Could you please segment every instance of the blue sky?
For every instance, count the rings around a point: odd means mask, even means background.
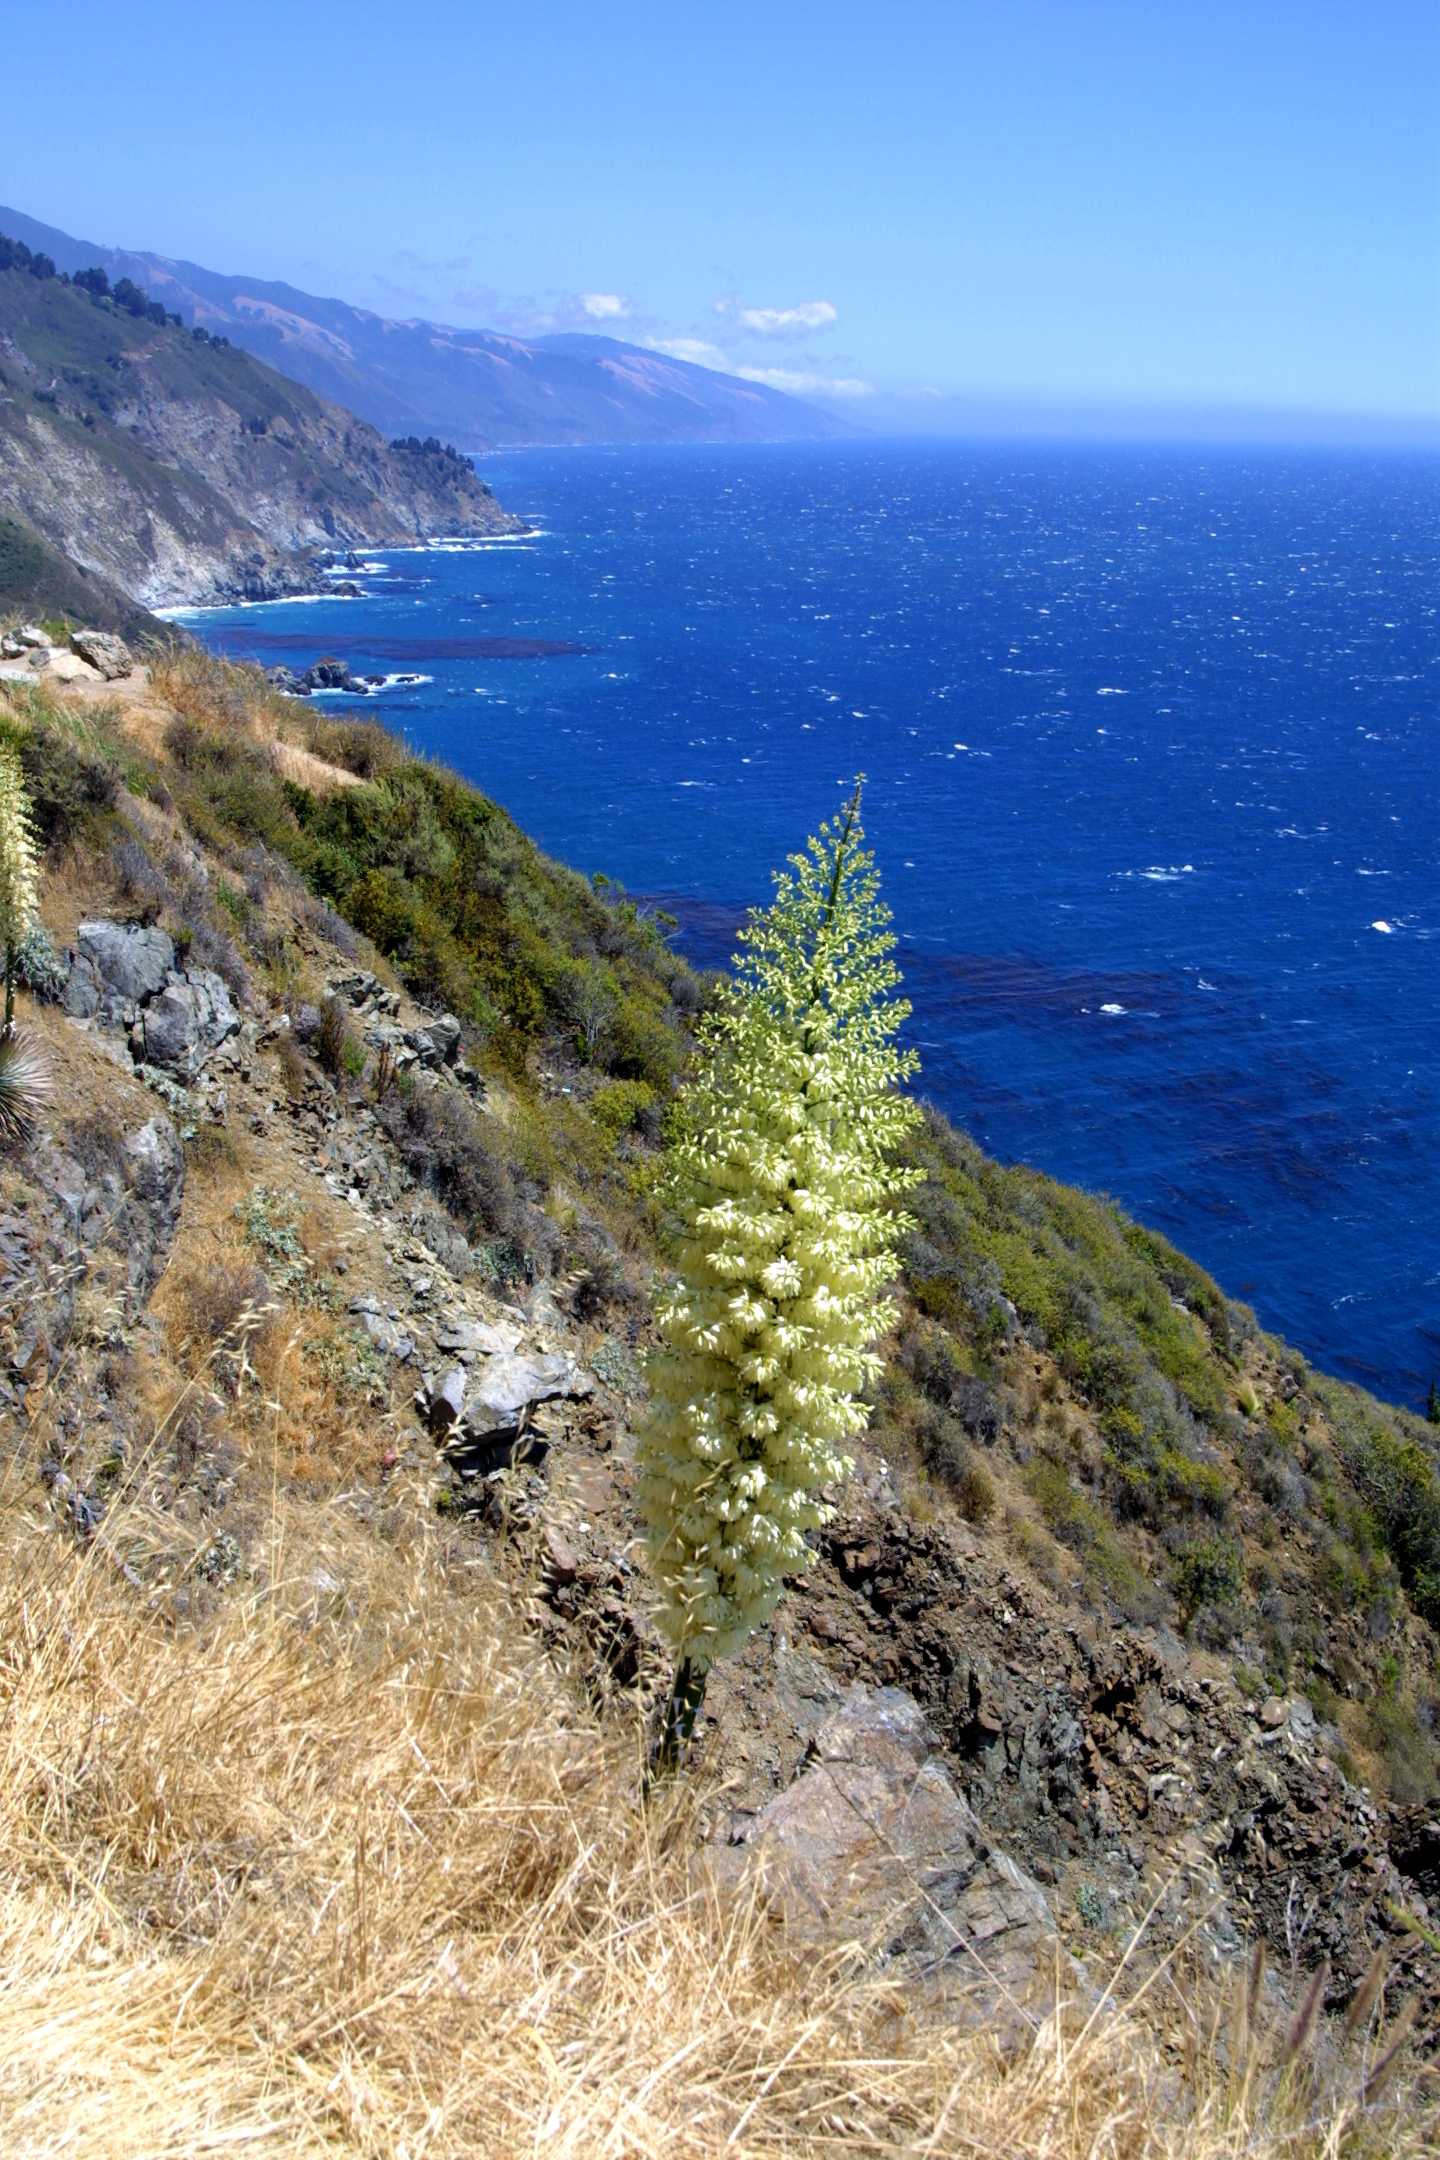
[[[430,0],[261,0],[207,11],[144,0],[124,11],[71,0],[59,72],[7,99],[0,197],[78,235],[277,277],[394,313],[503,328],[597,327],[838,400],[868,422],[983,411],[1141,414],[1183,407],[1408,418],[1437,412],[1440,10],[1406,0],[1137,0],[899,0],[661,5]]]

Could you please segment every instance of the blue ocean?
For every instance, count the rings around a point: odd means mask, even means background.
[[[212,646],[271,664],[338,654],[360,672],[426,678],[380,691],[371,709],[499,799],[550,852],[670,906],[693,958],[721,962],[744,907],[768,896],[769,874],[865,772],[867,825],[894,909],[926,1092],[992,1151],[1109,1194],[1192,1253],[1317,1363],[1415,1405],[1440,1367],[1440,747],[1437,731],[1440,467],[1400,455],[872,443],[821,446],[524,452],[480,462],[502,502],[535,522],[532,539],[367,555],[360,598],[272,604],[190,618]]]

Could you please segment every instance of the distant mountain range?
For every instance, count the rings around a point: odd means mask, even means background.
[[[0,236],[0,612],[67,613],[98,627],[134,627],[138,612],[176,603],[277,597],[315,588],[322,558],[353,546],[402,544],[444,533],[493,534],[519,531],[465,458],[431,438],[388,442],[372,427],[201,327],[190,327],[136,283],[89,267],[74,279],[58,273],[52,254]]]
[[[78,240],[15,210],[0,208],[0,230],[49,256],[62,272],[102,267],[112,280],[127,276],[189,324],[223,335],[327,400],[342,404],[386,434],[439,433],[467,451],[528,445],[750,441],[820,439],[848,432],[831,414],[781,392],[608,337],[568,334],[524,339],[419,320],[400,321],[263,278],[223,274],[156,254]]]

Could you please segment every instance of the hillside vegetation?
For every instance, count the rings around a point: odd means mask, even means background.
[[[654,1261],[656,1149],[706,985],[669,948],[665,918],[544,858],[495,803],[377,728],[273,698],[256,673],[172,648],[117,696],[0,689],[0,736],[19,750],[46,852],[45,943],[29,956],[25,1014],[58,1079],[37,1151],[0,1162],[6,1464],[0,1562],[6,1715],[7,2150],[191,2154],[237,2141],[278,2152],[1357,2154],[1428,2150],[1434,2090],[1389,2052],[1403,2002],[1425,2019],[1440,1999],[1437,1745],[1440,1471],[1425,1423],[1311,1371],[1179,1252],[1105,1202],[988,1158],[937,1114],[923,1123],[898,1323],[855,1481],[773,1626],[715,1679],[692,1785],[647,1810],[638,1798],[647,1706],[662,1674],[635,1532],[629,1454]],[[708,1863],[804,1766],[813,1703],[854,1685],[912,1692],[986,1828],[1045,1885],[1073,1984],[1068,2011],[956,2017],[899,1960],[859,1956],[878,1914],[823,1942],[776,1924],[759,1882]],[[177,1085],[63,1002],[81,921],[151,925],[199,982],[226,984],[238,1021],[222,1066]],[[433,1445],[411,1406],[425,1341],[460,1341],[464,1323],[528,1341],[567,1366],[514,1468],[476,1474]],[[459,1022],[459,1064],[400,1067],[393,1046],[443,1008]],[[1267,1942],[1273,1980],[1245,1964]]]

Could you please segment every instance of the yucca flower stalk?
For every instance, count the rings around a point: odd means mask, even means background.
[[[5,975],[4,1030],[13,1025],[15,977],[19,948],[38,917],[39,857],[19,758],[10,746],[0,744],[0,947],[4,951]]]
[[[17,1033],[14,1022],[14,998],[19,950],[38,920],[39,856],[20,762],[13,749],[0,743],[0,946],[4,955],[4,1018],[0,1028],[0,1141],[28,1140],[50,1088],[49,1072],[40,1053]]]
[[[846,806],[777,877],[774,903],[749,917],[731,979],[699,1028],[696,1068],[678,1098],[662,1189],[672,1227],[666,1238],[676,1277],[656,1300],[662,1345],[649,1360],[651,1403],[638,1440],[638,1500],[660,1598],[656,1619],[676,1662],[654,1759],[657,1772],[673,1769],[693,1731],[709,1670],[771,1616],[787,1582],[808,1560],[807,1535],[830,1515],[823,1493],[853,1467],[845,1447],[869,1422],[862,1392],[882,1367],[871,1346],[895,1319],[887,1291],[896,1269],[895,1241],[909,1222],[890,1202],[920,1174],[897,1166],[894,1153],[920,1114],[901,1086],[919,1064],[892,1040],[910,1008],[893,994],[900,980],[873,857],[863,847],[860,782]]]

